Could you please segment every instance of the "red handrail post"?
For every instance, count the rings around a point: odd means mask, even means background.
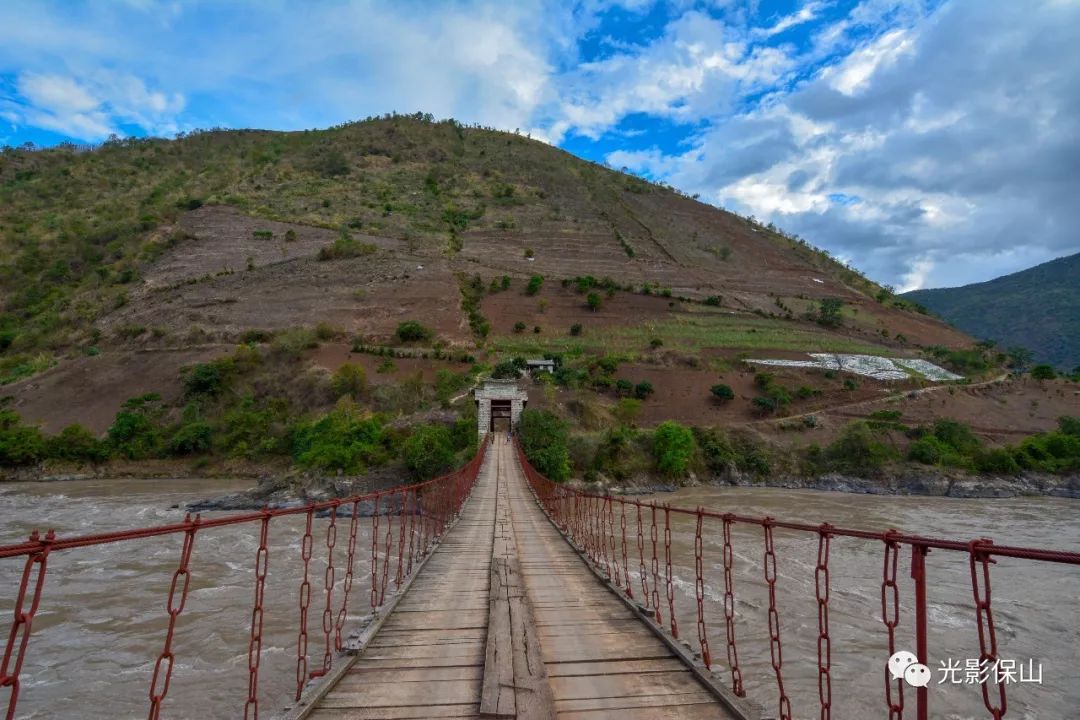
[[[926,582],[925,561],[929,548],[924,545],[912,544],[912,552],[911,575],[914,585],[915,605],[916,653],[920,664],[928,665],[927,599],[926,594]],[[916,689],[916,714],[917,720],[928,720],[928,688],[924,686]]]

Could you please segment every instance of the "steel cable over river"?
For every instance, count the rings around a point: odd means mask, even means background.
[[[1073,665],[1046,666],[1047,683],[1040,688],[988,682],[951,687],[937,685],[938,663],[955,637],[967,637],[972,660],[1017,659],[1015,649],[1076,643],[1075,601],[1080,585],[1080,553],[998,545],[981,539],[962,541],[777,520],[750,512],[724,513],[705,508],[759,496],[691,488],[659,501],[588,494],[550,483],[520,459],[542,508],[621,592],[646,609],[653,623],[688,643],[728,686],[762,704],[778,718],[1064,718],[1077,705],[1060,688],[1075,685],[1080,674]],[[40,531],[25,541],[0,546],[1,609],[11,611],[0,671],[0,704],[8,717],[201,717],[270,716],[334,665],[349,630],[393,595],[466,501],[479,467],[479,456],[464,468],[428,483],[294,508],[200,518],[122,531],[71,536]],[[895,650],[910,650],[934,669],[935,683],[918,690],[888,676],[886,661]],[[810,495],[779,491],[788,516],[809,516]],[[916,499],[844,498],[854,507]],[[1003,604],[1002,592],[1028,597],[1022,608]],[[87,636],[108,641],[107,648],[84,653]],[[837,515],[849,524],[861,514],[838,506]],[[948,591],[949,617],[932,599]],[[948,690],[965,693],[966,704],[954,705]],[[1030,701],[1037,689],[1060,697]],[[687,495],[698,501],[692,507],[675,507]],[[1011,694],[1022,689],[1029,700],[1018,704]],[[993,568],[997,558],[1007,559],[1008,568]],[[1042,585],[1050,602],[1039,608]],[[138,681],[143,690],[124,695]]]

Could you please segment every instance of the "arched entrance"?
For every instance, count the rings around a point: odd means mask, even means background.
[[[515,426],[528,399],[527,393],[519,387],[516,381],[488,379],[473,393],[477,404],[477,434],[482,438],[490,432],[506,432]]]
[[[491,412],[490,431],[497,433],[505,433],[510,430],[512,421],[512,401],[508,399],[491,399]]]

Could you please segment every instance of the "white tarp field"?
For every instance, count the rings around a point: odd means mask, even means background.
[[[785,367],[801,367],[848,372],[880,380],[903,380],[913,377],[920,377],[936,382],[942,382],[963,379],[963,375],[958,375],[924,359],[894,358],[866,355],[821,353],[810,353],[811,360],[757,359],[746,360],[747,363]]]

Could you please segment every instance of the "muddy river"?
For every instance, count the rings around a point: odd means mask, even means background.
[[[138,718],[147,715],[149,678],[164,641],[167,591],[180,549],[179,535],[58,552],[51,556],[45,590],[24,668],[18,718]],[[1080,550],[1076,501],[1051,499],[975,500],[859,496],[805,491],[697,488],[657,497],[672,504],[873,529],[885,528],[965,539],[988,536],[999,542]],[[199,532],[193,553],[191,591],[174,639],[175,671],[162,717],[227,718],[242,716],[248,685],[247,652],[257,537],[251,528],[230,527]],[[1080,701],[1080,569],[1003,559],[993,569],[993,602],[1002,657],[1042,670],[1042,682],[1010,683],[1008,718],[1055,720],[1076,717]],[[179,521],[184,514],[172,505],[243,486],[194,480],[0,484],[0,544],[22,540],[35,527],[76,534]],[[831,611],[833,719],[885,718],[882,666],[888,656],[880,606],[882,543],[838,539],[833,542]],[[988,718],[977,685],[939,681],[941,663],[978,657],[978,642],[966,556],[936,550],[928,557],[932,718]],[[783,677],[796,718],[817,718],[817,610],[813,592],[817,539],[777,530],[777,593],[783,645]],[[295,686],[301,518],[272,522],[260,691],[260,713],[267,718],[289,702]],[[776,686],[769,658],[761,531],[736,529],[732,536],[735,554],[736,629],[742,671],[749,695],[775,712]],[[724,654],[722,540],[716,533],[706,535],[704,546],[706,617],[713,655],[721,664]],[[691,524],[676,519],[673,532],[678,614],[683,636],[696,641]],[[351,608],[353,619],[368,611],[368,522],[361,522]],[[6,635],[22,561],[0,560],[0,630]],[[903,606],[897,646],[913,650],[909,555],[901,556],[900,586]],[[309,629],[313,666],[323,653],[320,594],[314,591]],[[317,552],[312,564],[314,589],[322,588],[324,554]],[[314,536],[321,542],[326,521],[321,520]],[[342,566],[344,541],[339,541],[337,556]],[[7,689],[0,691],[0,707],[7,703]]]

